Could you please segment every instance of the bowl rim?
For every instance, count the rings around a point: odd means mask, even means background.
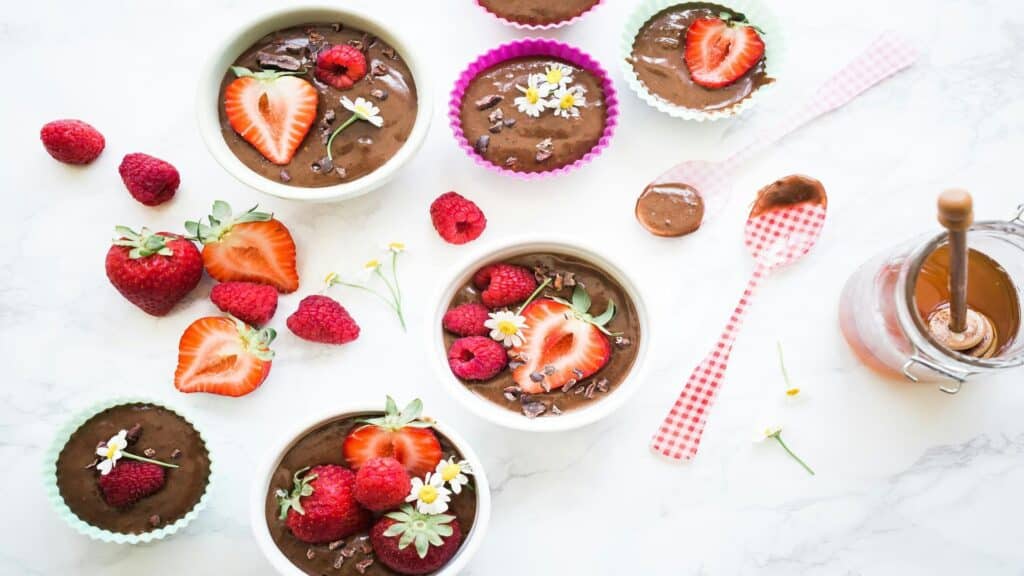
[[[428,334],[423,338],[430,343],[430,362],[447,391],[464,407],[479,417],[504,428],[530,432],[558,432],[576,429],[600,421],[615,412],[633,395],[646,379],[647,357],[652,331],[644,293],[633,280],[636,276],[619,261],[596,250],[571,237],[554,234],[507,236],[483,245],[463,258],[446,273],[434,296],[435,305],[425,323]],[[475,394],[452,373],[448,365],[441,321],[456,290],[485,262],[539,251],[558,252],[581,258],[596,266],[620,283],[635,306],[640,326],[641,337],[636,359],[623,380],[607,397],[586,407],[564,413],[556,417],[530,419],[487,400]]]
[[[384,185],[413,158],[425,141],[433,116],[432,90],[429,76],[412,47],[411,36],[400,27],[386,26],[363,5],[336,5],[321,3],[304,3],[262,12],[247,20],[225,36],[210,54],[202,68],[196,93],[196,114],[199,131],[207,149],[221,167],[237,180],[256,190],[282,199],[317,202],[334,202],[359,197]],[[290,186],[267,178],[250,169],[230,150],[221,132],[218,95],[225,72],[240,52],[268,33],[291,26],[325,20],[340,20],[378,36],[395,48],[409,67],[417,89],[417,117],[406,143],[383,165],[372,172],[351,182],[316,188]]]
[[[302,436],[328,421],[344,418],[362,413],[384,413],[380,405],[363,402],[321,411],[312,418],[304,419],[298,424],[286,430],[280,441],[264,454],[257,465],[255,479],[250,494],[250,526],[255,541],[269,564],[282,576],[304,576],[305,573],[283,555],[270,534],[265,517],[265,503],[272,476],[283,456]],[[456,431],[443,422],[433,418],[433,427],[455,445],[471,466],[476,487],[477,507],[473,526],[464,539],[455,556],[443,567],[433,574],[437,576],[454,576],[466,567],[481,545],[487,532],[491,510],[491,494],[484,466],[470,444]]]

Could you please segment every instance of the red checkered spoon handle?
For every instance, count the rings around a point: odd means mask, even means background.
[[[655,452],[674,459],[691,459],[696,455],[705,426],[707,415],[723,382],[733,344],[755,291],[768,272],[768,266],[758,263],[746,287],[725,328],[712,350],[694,370],[690,376],[685,387],[677,399],[652,440],[651,448]]]

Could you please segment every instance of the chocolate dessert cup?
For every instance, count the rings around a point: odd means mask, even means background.
[[[574,23],[601,4],[604,0],[567,0],[560,2],[551,2],[547,0],[475,0],[479,6],[503,23],[520,29],[533,31],[556,29]]]
[[[649,105],[673,117],[699,121],[712,121],[735,116],[752,107],[775,82],[784,66],[784,40],[769,9],[759,0],[744,0],[713,2],[691,2],[676,0],[645,0],[636,8],[627,22],[620,41],[620,62],[628,84]],[[692,21],[702,17],[724,14],[744,19],[759,30],[765,44],[765,55],[757,65],[732,84],[716,89],[708,89],[693,83],[683,57],[686,31]]]
[[[214,158],[232,175],[249,186],[281,198],[314,201],[337,201],[362,195],[383,185],[414,155],[426,137],[432,115],[429,88],[408,42],[392,27],[354,8],[300,7],[281,10],[258,17],[229,38],[225,46],[215,52],[201,78],[197,107],[201,133]],[[298,76],[313,86],[318,97],[315,119],[288,164],[274,164],[234,130],[227,119],[224,104],[225,88],[236,78],[231,68],[237,65],[255,72],[262,70],[288,71],[298,65]],[[350,88],[341,90],[317,79],[315,73],[316,55],[329,46],[352,45],[364,53],[367,73]],[[360,97],[378,108],[384,124],[379,128],[360,120],[348,126],[332,144],[333,160],[325,170],[326,148],[323,137],[353,114],[339,101],[344,97],[357,102]]]
[[[449,121],[458,144],[477,164],[502,174],[527,179],[566,173],[588,163],[607,147],[618,123],[618,99],[613,83],[599,63],[576,48],[556,41],[534,38],[516,41],[498,47],[477,58],[460,76],[449,100]],[[545,73],[552,65],[568,71],[561,81],[545,89],[532,114],[516,101],[530,85],[532,76],[539,86]],[[562,109],[551,103],[563,102],[566,90],[579,97],[579,105]]]
[[[438,376],[452,394],[467,408],[481,417],[504,427],[529,431],[557,431],[577,428],[604,418],[621,406],[643,381],[644,364],[650,330],[645,304],[636,286],[618,264],[590,249],[565,239],[512,239],[478,252],[462,264],[438,294],[436,308],[429,321],[430,338],[436,342],[431,353]],[[454,374],[448,357],[450,347],[460,337],[443,328],[442,319],[449,310],[461,304],[481,302],[481,294],[473,285],[473,276],[483,267],[498,263],[524,267],[551,281],[532,302],[555,299],[566,301],[575,300],[577,286],[585,290],[592,302],[590,312],[595,317],[613,301],[616,313],[602,327],[610,349],[609,359],[595,372],[559,389],[526,394],[509,390],[517,384],[507,366],[494,376],[481,380],[462,379]],[[514,364],[516,347],[507,349]],[[544,373],[530,374],[530,378],[544,378]],[[490,307],[492,312],[502,309]]]
[[[160,540],[183,529],[206,507],[214,476],[214,465],[206,442],[190,421],[161,403],[139,398],[123,398],[94,405],[71,418],[58,432],[44,458],[44,479],[47,495],[56,512],[75,530],[91,538],[105,542],[135,544]],[[120,430],[128,430],[129,444],[125,451],[137,452],[177,466],[166,470],[163,488],[127,507],[116,508],[105,503],[99,487],[95,451],[98,443],[106,441]],[[123,456],[113,467],[131,461],[129,457]]]
[[[354,534],[338,542],[323,544],[308,544],[295,537],[280,518],[276,490],[285,485],[291,485],[293,474],[302,467],[330,464],[346,466],[342,445],[348,433],[361,424],[360,419],[380,417],[383,413],[379,405],[365,405],[352,407],[320,417],[283,436],[287,440],[269,454],[258,472],[251,495],[250,521],[257,544],[277,573],[286,576],[333,574],[341,576],[365,574],[380,576],[399,575],[379,561],[366,563],[375,556],[366,537],[368,530]],[[440,422],[424,417],[432,422],[431,428],[438,438],[445,458],[452,456],[467,461],[472,469],[469,485],[458,495],[454,495],[448,513],[456,517],[461,527],[463,538],[456,554],[443,567],[431,573],[435,576],[454,576],[464,569],[483,541],[490,515],[490,491],[483,465],[468,443],[452,429]]]

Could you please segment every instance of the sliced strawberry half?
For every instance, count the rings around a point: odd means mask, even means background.
[[[442,457],[442,451],[439,440],[431,429],[431,423],[419,419],[422,409],[422,402],[416,399],[399,412],[393,399],[388,397],[384,416],[365,420],[364,424],[351,431],[343,443],[343,454],[350,468],[357,471],[368,459],[383,457],[393,457],[403,465],[411,476],[422,477],[427,473],[433,471]]]
[[[687,30],[685,45],[685,61],[693,81],[702,86],[714,89],[732,84],[758,63],[764,55],[765,45],[757,31],[751,26],[716,18],[701,18],[693,22]]]
[[[526,319],[526,327],[523,331],[523,344],[511,350],[524,363],[513,370],[513,379],[524,393],[535,394],[561,388],[573,380],[578,382],[595,374],[610,360],[611,348],[604,325],[614,316],[614,305],[611,301],[605,312],[596,318],[589,315],[590,299],[582,287],[576,286],[572,303],[554,299],[539,299],[529,304],[521,313]]]
[[[203,317],[194,322],[184,331],[179,344],[179,356],[175,379],[175,387],[184,393],[203,392],[231,396],[241,396],[251,392],[260,386],[269,374],[274,354],[268,347],[277,333],[268,327],[257,331],[239,320],[226,317]]]
[[[269,213],[257,212],[256,207],[237,215],[233,214],[230,205],[218,199],[213,206],[213,212],[209,217],[209,224],[199,221],[187,221],[185,226],[191,238],[199,241],[204,245],[202,255],[205,268],[212,277],[221,282],[254,282],[273,286],[281,293],[292,293],[298,288],[299,279],[296,267],[296,248],[289,230]]]
[[[318,93],[311,83],[288,73],[269,70],[254,72],[242,67],[231,67],[238,77],[229,84],[225,92],[225,114],[232,128],[272,163],[282,165],[289,163],[315,120],[318,102]]]

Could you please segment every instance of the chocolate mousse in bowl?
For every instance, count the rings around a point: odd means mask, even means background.
[[[275,570],[281,575],[373,575],[428,574],[453,576],[465,568],[482,541],[490,515],[490,493],[483,465],[466,442],[455,431],[423,413],[423,405],[418,399],[401,406],[390,397],[380,406],[356,406],[313,419],[294,433],[285,435],[286,441],[272,452],[258,473],[251,497],[251,522],[257,543]]]
[[[60,516],[80,533],[101,541],[134,544],[163,539],[188,525],[206,505],[212,477],[213,463],[204,439],[192,424],[178,413],[160,404],[141,399],[121,399],[93,406],[74,417],[59,431],[45,457],[44,482],[51,503]]]
[[[776,81],[783,54],[782,40],[769,10],[758,0],[741,0],[725,3],[699,2],[680,2],[673,0],[647,0],[638,6],[628,21],[621,40],[620,51],[625,76],[632,89],[648,104],[675,117],[701,121],[730,117],[750,108],[768,87]]]
[[[546,39],[525,39],[500,46],[479,57],[462,73],[451,95],[449,106],[449,120],[458,144],[478,164],[503,174],[524,178],[566,173],[591,161],[608,145],[618,121],[618,102],[613,83],[597,61],[569,45]]]
[[[532,30],[544,30],[558,28],[573,23],[600,4],[604,0],[562,0],[558,2],[552,2],[548,0],[476,0],[477,4],[503,22],[521,29]]]
[[[429,96],[411,53],[395,30],[353,9],[292,8],[264,16],[243,28],[212,60],[200,88],[199,117],[201,130],[214,157],[233,175],[255,188],[285,198],[313,200],[337,200],[357,196],[384,184],[423,142],[430,120]]]
[[[635,285],[618,264],[592,250],[563,239],[519,240],[508,241],[478,253],[462,265],[440,293],[430,324],[436,344],[432,353],[438,375],[456,398],[477,415],[505,427],[534,431],[550,431],[576,428],[603,418],[622,405],[643,381],[642,368],[649,337],[649,325],[643,301]]]

